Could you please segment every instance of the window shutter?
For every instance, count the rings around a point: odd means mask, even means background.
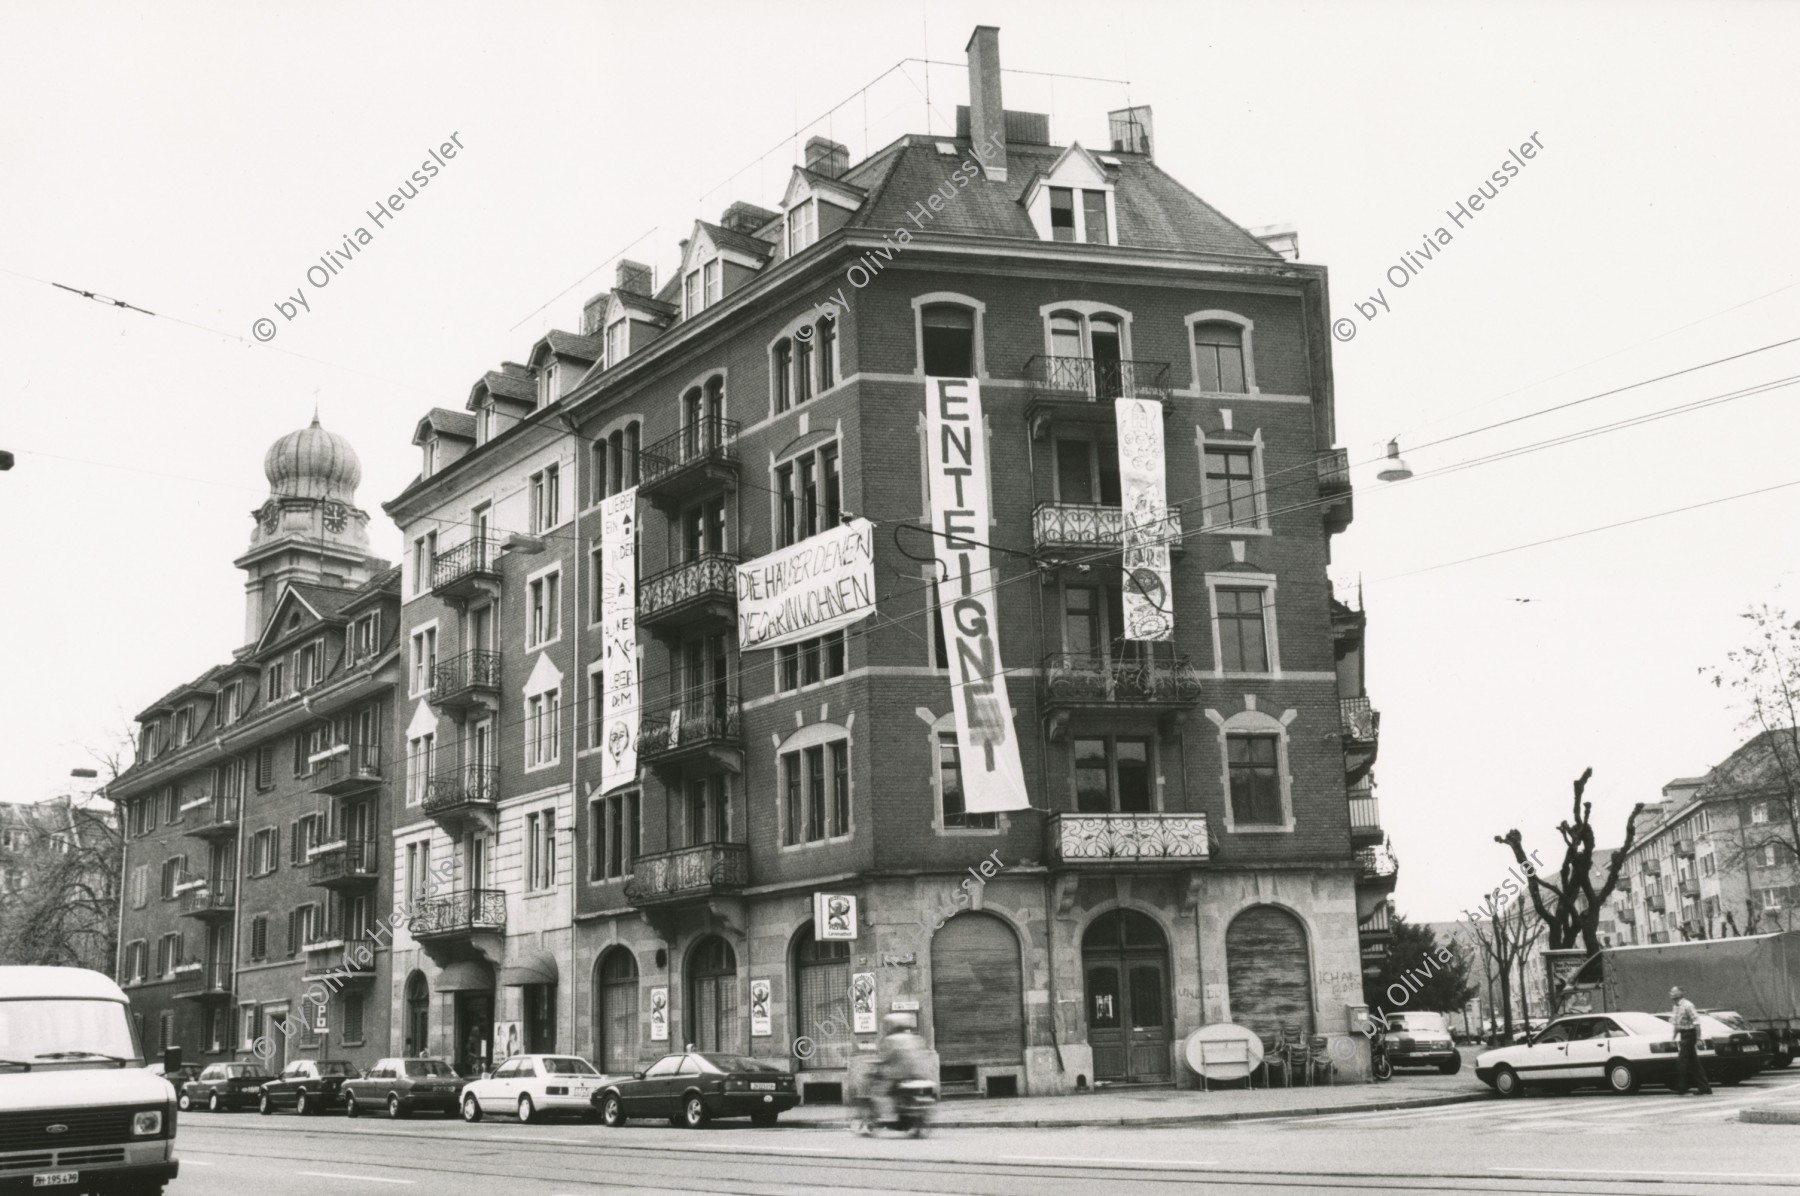
[[[290,821],[290,830],[288,850],[288,857],[289,865],[293,866],[298,862],[299,854],[299,821]]]

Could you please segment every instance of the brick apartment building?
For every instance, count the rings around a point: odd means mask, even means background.
[[[388,1050],[388,955],[381,928],[391,900],[380,871],[387,829],[382,793],[401,772],[392,729],[400,672],[398,571],[370,556],[366,514],[354,505],[361,467],[348,442],[315,422],[279,439],[264,457],[270,497],[257,511],[249,549],[235,563],[246,572],[245,643],[230,660],[175,688],[138,714],[137,760],[107,790],[124,820],[125,849],[119,973],[142,1027],[147,1052],[179,1044],[190,1061],[260,1056],[275,1070],[294,1058],[344,1058],[367,1064]]]
[[[495,1036],[589,1055],[605,1071],[628,1071],[682,1044],[795,1061],[814,1100],[851,1090],[872,1015],[914,1009],[949,1091],[1056,1093],[1104,1082],[1182,1079],[1181,1041],[1201,1024],[1233,1019],[1263,1034],[1344,1035],[1361,996],[1363,947],[1380,951],[1396,866],[1382,839],[1371,779],[1379,722],[1362,687],[1364,613],[1330,597],[1328,549],[1352,515],[1345,455],[1336,449],[1325,269],[1299,262],[1291,230],[1259,238],[1224,218],[1155,165],[1149,109],[1115,111],[1106,148],[1048,145],[1046,117],[1002,109],[997,29],[979,27],[969,45],[971,106],[956,137],[906,136],[853,165],[844,146],[814,137],[775,210],[738,201],[682,241],[680,270],[659,287],[634,262],[586,306],[580,334],[554,332],[474,385],[465,410],[434,409],[418,423],[422,476],[387,507],[405,534],[406,786],[395,793],[394,896],[418,910],[392,956],[395,1036],[466,1065],[492,1056]],[[1032,808],[985,815],[967,809],[936,590],[922,445],[927,376],[977,379],[984,408],[1003,660]],[[735,565],[825,534],[852,516],[875,521],[876,616],[791,647],[739,652]],[[1124,640],[1116,397],[1162,402],[1171,524],[1173,642]],[[636,592],[632,668],[607,670],[601,616],[624,554]],[[635,712],[637,771],[624,785],[603,782],[609,721]],[[814,896],[856,898],[855,939],[814,938]]]

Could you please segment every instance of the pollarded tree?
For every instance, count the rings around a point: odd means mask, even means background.
[[[1524,870],[1531,902],[1546,930],[1550,949],[1584,948],[1590,955],[1599,952],[1598,923],[1606,902],[1616,887],[1619,872],[1633,845],[1637,818],[1644,804],[1638,802],[1627,819],[1623,845],[1612,856],[1599,889],[1594,888],[1593,861],[1597,843],[1591,823],[1591,802],[1583,800],[1593,769],[1588,767],[1573,784],[1572,818],[1557,824],[1565,847],[1555,883],[1544,877],[1542,868],[1534,868],[1524,846],[1522,834],[1516,827],[1494,841],[1511,848],[1517,864]]]

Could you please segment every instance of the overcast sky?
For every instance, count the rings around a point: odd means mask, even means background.
[[[19,463],[0,479],[1,798],[49,796],[143,705],[241,642],[241,573],[268,443],[320,411],[360,452],[378,552],[397,558],[398,536],[378,510],[417,472],[411,428],[427,406],[461,407],[475,378],[555,326],[570,328],[611,267],[536,310],[625,247],[665,275],[688,225],[740,198],[772,207],[797,148],[815,130],[848,142],[856,158],[903,132],[944,131],[967,86],[960,68],[912,66],[857,94],[904,55],[957,64],[975,23],[998,24],[1005,67],[1131,81],[1125,86],[1007,75],[1007,107],[1051,111],[1056,139],[1103,140],[1107,107],[1152,104],[1160,165],[1242,225],[1297,224],[1303,259],[1330,267],[1333,317],[1356,325],[1335,353],[1339,442],[1370,462],[1390,435],[1413,446],[1800,334],[1800,226],[1794,221],[1797,7],[1768,4],[1491,5],[929,3],[913,4],[9,5],[0,13],[0,321],[8,381],[0,438]],[[1399,908],[1415,918],[1450,918],[1503,878],[1509,857],[1490,837],[1517,824],[1548,860],[1573,777],[1590,764],[1602,842],[1617,840],[1631,804],[1721,759],[1740,738],[1736,715],[1700,675],[1746,633],[1738,611],[1793,582],[1800,486],[1474,563],[1433,565],[1799,479],[1794,387],[1449,475],[1388,487],[1358,468],[1355,526],[1334,543],[1336,577],[1367,579],[1371,692],[1384,717],[1378,777],[1383,817],[1402,861]],[[1800,344],[1407,454],[1420,474],[1512,446],[1799,374]],[[467,148],[321,290],[304,273],[453,132]],[[1444,215],[1533,136],[1542,151],[1461,228]],[[1401,289],[1383,275],[1441,226],[1452,235]],[[165,319],[88,302],[28,279],[53,280],[126,300]],[[288,321],[273,304],[298,289],[312,305]],[[276,322],[273,342],[246,343],[262,317]]]

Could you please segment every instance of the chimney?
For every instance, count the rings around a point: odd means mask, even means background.
[[[1112,149],[1116,152],[1140,153],[1153,159],[1152,144],[1152,114],[1150,106],[1145,105],[1108,112]]]
[[[847,170],[849,162],[849,151],[845,145],[817,135],[810,138],[805,146],[805,163],[806,169],[834,179],[839,177]]]
[[[1006,126],[1002,100],[1001,73],[997,26],[979,25],[975,30],[967,46],[971,119],[970,133],[978,159],[983,163],[984,174],[992,181],[1003,182],[1007,180]]]
[[[778,213],[743,201],[737,201],[728,206],[719,219],[720,226],[735,232],[752,235],[758,230],[778,218]]]
[[[621,260],[616,264],[615,289],[629,293],[646,296],[652,295],[654,289],[653,274],[649,266],[629,260]]]
[[[582,335],[591,336],[599,334],[609,296],[604,292],[589,299],[584,306],[581,330]]]
[[[1289,261],[1299,261],[1299,256],[1297,227],[1291,224],[1250,227],[1248,232],[1270,250]]]

